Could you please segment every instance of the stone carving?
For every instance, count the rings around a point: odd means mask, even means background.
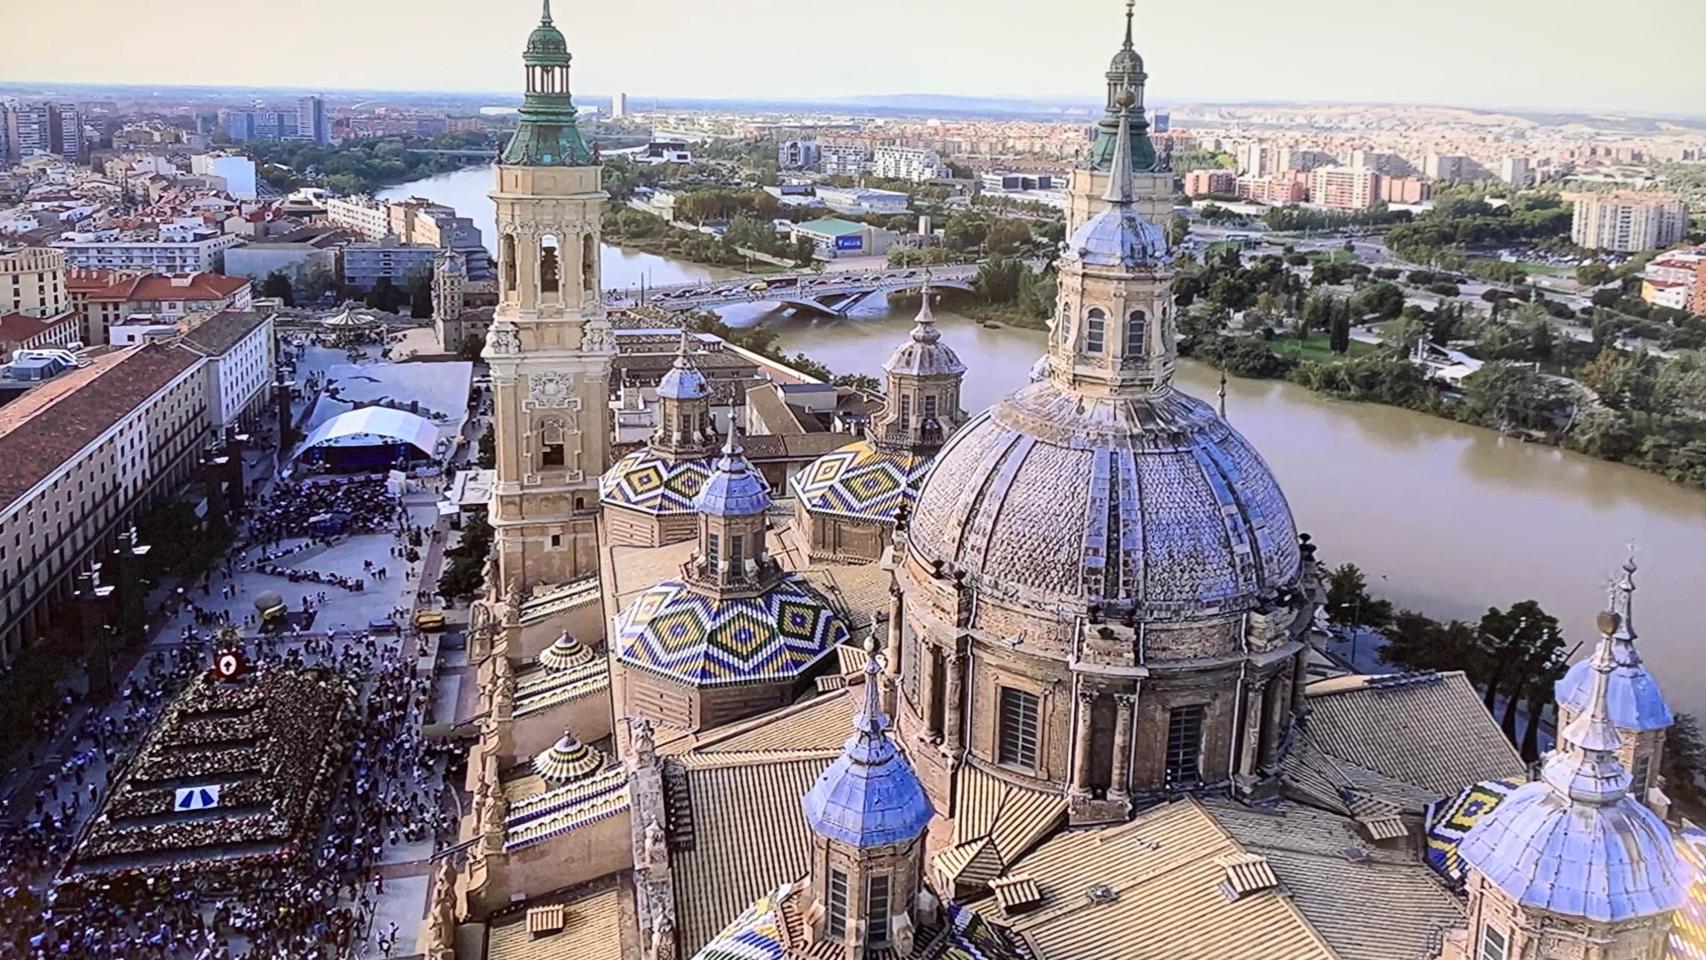
[[[496,323],[490,328],[487,335],[487,350],[494,355],[515,355],[520,353],[520,343],[518,331],[512,325],[505,323]]]
[[[433,888],[433,897],[429,917],[428,941],[426,951],[429,957],[448,955],[453,948],[453,938],[455,926],[455,887],[454,870],[450,857],[446,856],[440,860]]]
[[[630,721],[634,757],[637,763],[649,766],[655,762],[655,748],[653,723],[648,719],[637,718]]]
[[[504,622],[506,626],[512,626],[519,625],[521,617],[523,601],[523,594],[519,581],[512,579],[508,586],[505,596],[505,613]]]
[[[659,825],[655,817],[648,818],[644,834],[644,852],[647,866],[654,867],[663,867],[667,865],[668,854],[666,838],[663,830]]]
[[[544,371],[529,376],[529,393],[523,409],[577,409],[580,401],[574,395],[574,380],[556,371]]]
[[[673,927],[673,919],[669,914],[665,913],[657,919],[652,932],[650,947],[652,960],[673,960],[674,952]]]

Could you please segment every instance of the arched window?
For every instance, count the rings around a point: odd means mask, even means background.
[[[560,258],[557,238],[553,235],[548,234],[540,238],[540,262],[539,266],[540,290],[544,293],[557,293],[560,289]]]
[[[1101,308],[1093,308],[1088,311],[1086,318],[1086,331],[1084,345],[1085,351],[1089,353],[1102,353],[1105,347],[1105,328],[1106,314]]]
[[[599,250],[594,236],[589,232],[583,236],[581,256],[582,289],[590,294],[597,292],[597,284],[599,260]]]
[[[514,235],[506,234],[503,238],[501,255],[502,255],[505,291],[514,292],[517,287],[517,268],[516,243]]]
[[[1125,354],[1126,358],[1141,358],[1145,353],[1146,313],[1141,310],[1133,310],[1128,316],[1126,332]]]
[[[563,424],[560,420],[553,418],[543,421],[540,428],[540,462],[542,467],[560,467],[565,465],[566,454],[565,453],[566,441]]]

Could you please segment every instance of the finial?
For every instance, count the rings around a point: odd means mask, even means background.
[[[543,0],[542,24],[548,26],[553,24],[553,20],[551,14],[551,9],[550,0]],[[1128,1],[1128,19],[1129,17],[1129,7],[1130,5]],[[1129,25],[1128,27],[1128,44],[1129,42]]]
[[[1133,162],[1131,153],[1129,108],[1137,101],[1130,88],[1123,88],[1115,98],[1115,102],[1119,109],[1119,124],[1108,187],[1102,198],[1112,204],[1128,206],[1134,201],[1134,187],[1132,171]]]
[[[1218,407],[1218,415],[1222,420],[1226,420],[1226,397],[1227,377],[1225,371],[1220,371],[1219,383],[1217,391]]]
[[[1613,632],[1618,648],[1616,652],[1621,663],[1638,663],[1639,659],[1632,646],[1638,636],[1633,623],[1633,596],[1636,586],[1633,578],[1638,568],[1634,558],[1635,546],[1632,540],[1628,545],[1629,557],[1622,566],[1623,576],[1614,585],[1611,592],[1612,598],[1611,610],[1620,618],[1620,626]]]
[[[880,735],[888,725],[888,718],[882,712],[880,700],[880,678],[883,667],[873,631],[865,640],[864,646],[868,660],[862,671],[865,675],[864,710],[853,719],[856,729],[868,735]]]
[[[1632,780],[1617,755],[1622,740],[1611,720],[1608,691],[1610,674],[1616,665],[1613,653],[1614,636],[1621,626],[1622,618],[1614,611],[1602,611],[1595,622],[1601,636],[1590,664],[1594,676],[1588,700],[1581,713],[1560,731],[1559,749],[1546,761],[1542,778],[1573,801],[1599,805],[1615,803],[1627,794]]]
[[[921,295],[921,307],[915,319],[915,326],[911,336],[913,340],[921,342],[933,342],[940,339],[940,335],[935,326],[935,320],[931,303],[930,273],[926,268]]]
[[[1126,0],[1125,6],[1126,10],[1125,14],[1126,22],[1123,50],[1131,50],[1134,48],[1133,39],[1133,18],[1134,14],[1135,0]]]

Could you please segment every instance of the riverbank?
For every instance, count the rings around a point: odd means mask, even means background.
[[[950,309],[960,316],[973,320],[986,327],[1006,327],[1024,330],[1047,331],[1047,319],[1039,318],[1015,304],[990,303],[977,294],[955,290],[950,292],[937,291],[933,303],[942,309]],[[889,305],[896,310],[916,310],[920,297],[918,293],[909,290],[888,294]]]

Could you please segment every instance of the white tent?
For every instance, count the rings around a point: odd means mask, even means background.
[[[323,446],[365,446],[380,443],[407,443],[429,456],[434,455],[440,432],[431,421],[406,411],[378,406],[369,406],[343,413],[324,422],[309,435],[302,447],[302,451]]]

